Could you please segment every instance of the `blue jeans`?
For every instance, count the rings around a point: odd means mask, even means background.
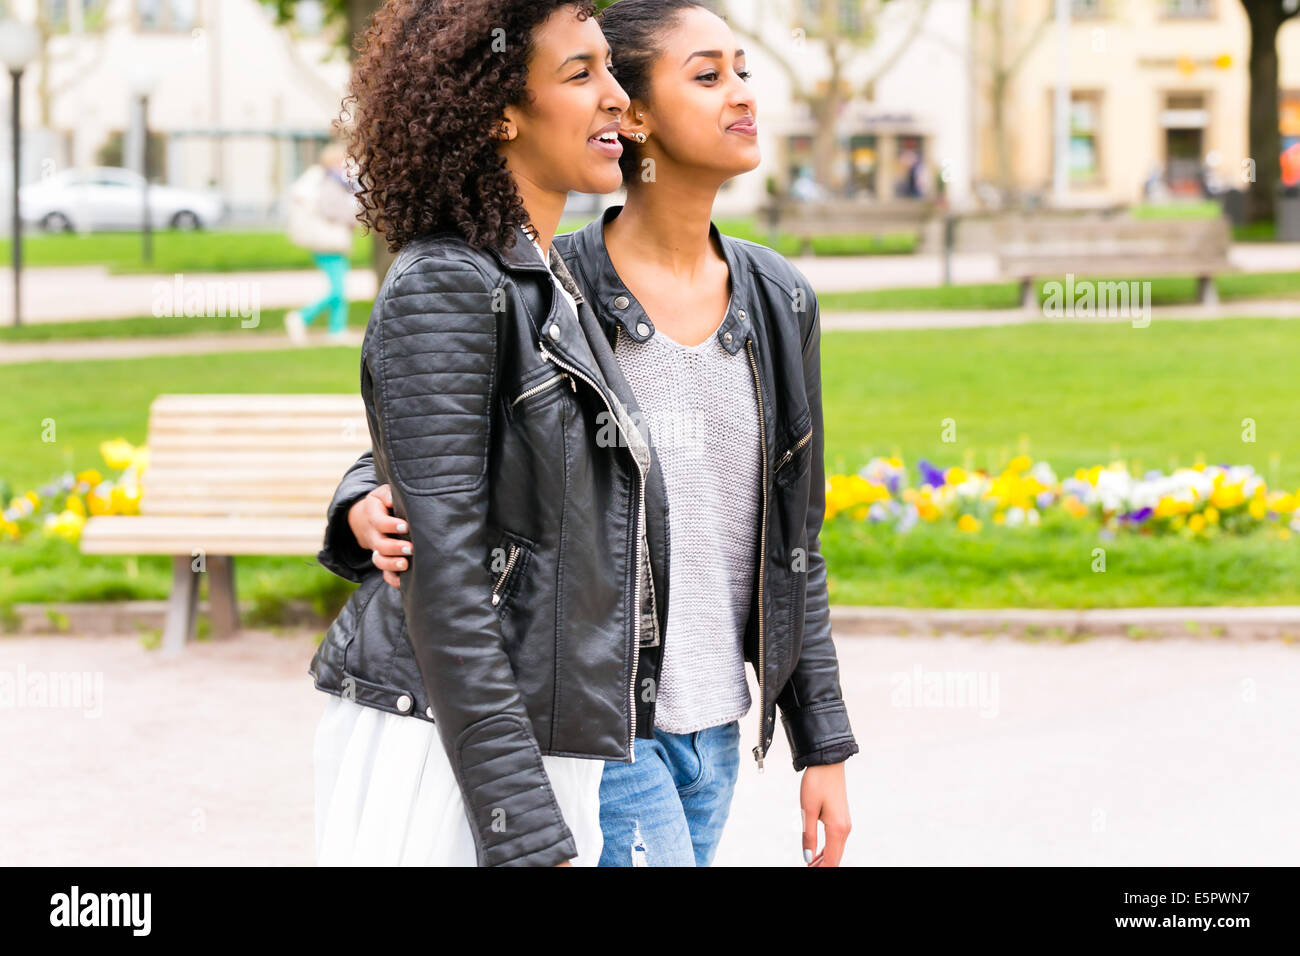
[[[655,729],[653,739],[635,738],[633,763],[605,762],[600,785],[600,821],[604,844],[598,866],[709,866],[715,854],[729,811],[739,767],[739,720],[691,733],[673,734]]]
[[[331,312],[329,330],[333,332],[341,332],[347,328],[348,308],[345,289],[345,282],[350,266],[349,258],[340,254],[312,253],[317,265],[325,272],[331,289],[321,300],[301,310],[301,314],[304,324],[310,325],[319,313],[328,308]]]

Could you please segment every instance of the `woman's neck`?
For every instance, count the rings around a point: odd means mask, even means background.
[[[544,255],[549,256],[551,245],[559,224],[567,199],[567,194],[557,193],[542,188],[516,173],[515,178],[527,219],[535,230],[535,239],[541,247]]]
[[[721,255],[711,244],[711,216],[717,188],[683,185],[676,187],[661,181],[639,185],[630,189],[625,203],[618,216],[606,225],[604,232],[606,246],[616,270],[621,262],[639,262],[654,266],[686,281],[693,280],[711,259],[717,260]]]

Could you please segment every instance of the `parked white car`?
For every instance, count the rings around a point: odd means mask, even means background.
[[[66,170],[39,182],[20,187],[19,196],[20,215],[24,221],[50,232],[85,230],[139,229],[143,221],[142,176],[132,171],[114,166]],[[219,197],[192,190],[149,184],[150,223],[153,228],[197,229],[213,225],[224,217],[224,205]]]

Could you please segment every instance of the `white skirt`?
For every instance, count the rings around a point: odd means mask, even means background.
[[[393,714],[330,694],[316,731],[314,745],[316,855],[318,865],[429,866],[476,866],[475,844],[460,789],[435,725],[417,718]],[[603,845],[599,816],[599,790],[604,760],[543,755],[543,764],[561,812],[574,837],[579,856],[570,861],[573,866],[597,866]]]

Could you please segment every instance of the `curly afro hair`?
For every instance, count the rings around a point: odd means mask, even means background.
[[[561,7],[573,7],[581,18],[595,15],[594,3],[583,0],[390,0],[377,12],[359,44],[349,88],[335,126],[346,139],[350,156],[356,165],[361,222],[385,238],[389,252],[396,252],[414,237],[451,230],[475,248],[512,248],[518,228],[528,222],[522,200],[493,138],[507,106],[523,104],[533,31]]]

